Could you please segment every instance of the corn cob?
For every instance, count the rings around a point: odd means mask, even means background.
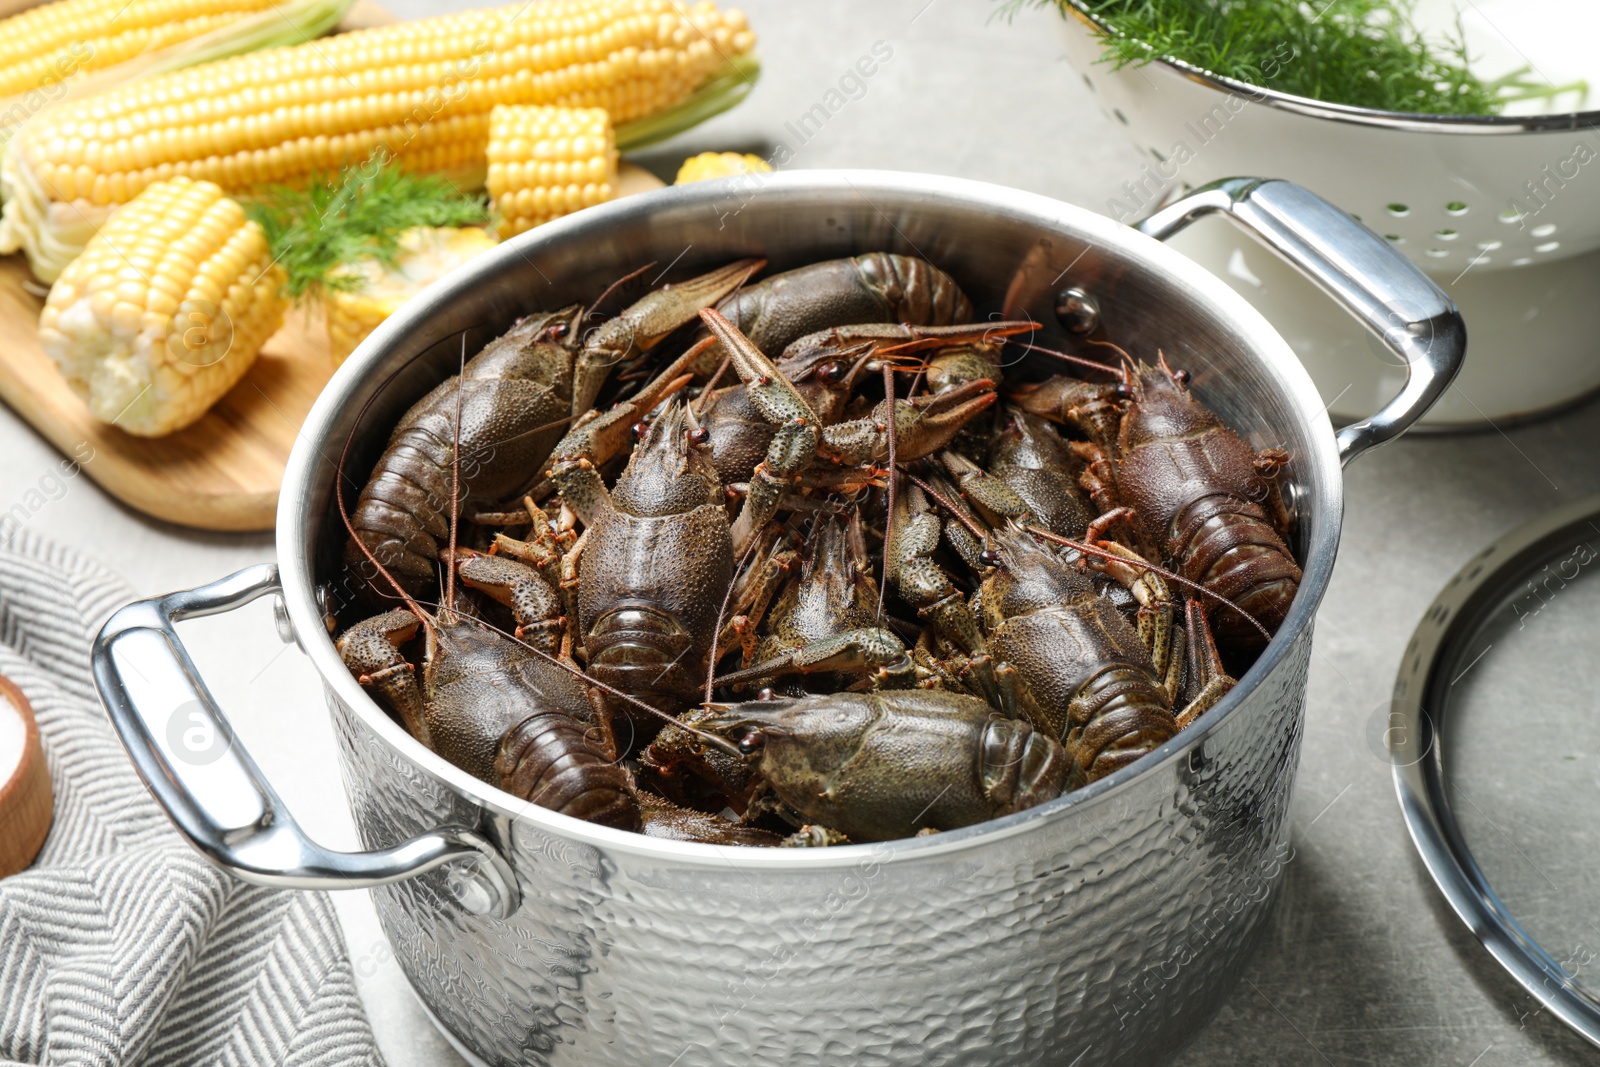
[[[675,177],[674,185],[682,185],[700,181],[753,173],[767,173],[773,170],[770,164],[759,156],[751,154],[704,152],[685,160]]]
[[[15,102],[0,120],[8,128],[83,84],[103,87],[113,78],[217,58],[270,45],[290,43],[318,35],[336,23],[351,0],[55,0],[0,21],[0,102],[39,90],[41,99]]]
[[[611,124],[604,109],[500,105],[491,110],[487,184],[491,207],[497,212],[496,229],[504,239],[562,215],[609,200],[616,194],[618,158]]]
[[[552,0],[491,10],[479,10],[341,35],[299,46],[269,50],[150,78],[103,95],[66,103],[34,118],[8,146],[0,173],[0,190],[5,196],[0,251],[26,250],[38,276],[51,280],[118,203],[126,203],[152,182],[179,175],[208,180],[233,193],[333,172],[385,148],[408,168],[444,174],[464,184],[483,185],[491,108],[502,103],[603,107],[617,124],[649,120],[640,136],[654,138],[672,132],[659,113],[680,107],[692,122],[736,101],[754,80],[753,39],[739,11],[720,12],[708,2],[686,7],[671,0]],[[695,94],[702,84],[717,89],[714,100]]]
[[[357,275],[359,286],[348,290],[330,287],[324,298],[330,354],[337,366],[379,325],[405,301],[428,284],[498,242],[485,230],[477,227],[414,227],[400,235],[400,251],[392,268],[372,258],[355,267],[339,267],[339,273]]]
[[[278,294],[284,274],[273,262],[263,231],[215,184],[179,177],[150,185],[114,216],[53,286],[40,316],[40,343],[97,418],[140,436],[161,436],[192,424],[245,373],[268,337],[280,327],[288,302]]]

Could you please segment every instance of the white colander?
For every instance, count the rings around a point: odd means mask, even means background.
[[[1383,235],[1447,289],[1462,308],[1474,344],[1455,397],[1447,396],[1428,420],[1433,426],[1460,426],[1533,414],[1600,387],[1600,361],[1592,354],[1600,328],[1600,303],[1592,287],[1570,285],[1575,275],[1600,276],[1600,111],[1472,117],[1412,115],[1331,104],[1248,85],[1170,59],[1116,69],[1101,60],[1100,25],[1071,0],[1062,23],[1065,52],[1106,113],[1124,127],[1147,160],[1099,210],[1133,222],[1180,186],[1192,188],[1241,173],[1285,178],[1312,189]],[[1502,26],[1571,39],[1575,52],[1593,52],[1600,35],[1600,5],[1587,0],[1516,0],[1517,18],[1495,0],[1460,5],[1475,70],[1488,78],[1525,64],[1557,85],[1583,74],[1568,63],[1529,60],[1526,42],[1507,37]],[[1316,335],[1294,345],[1339,415],[1392,388],[1400,369],[1378,365],[1353,327],[1347,336]],[[1296,310],[1313,298],[1287,271],[1250,249],[1245,262],[1225,234],[1187,251],[1243,292],[1294,342]],[[1503,359],[1477,342],[1533,321],[1549,328],[1546,368],[1530,368],[1526,346]],[[1430,0],[1416,12],[1425,26],[1453,23],[1457,4]],[[1545,103],[1573,106],[1575,93]],[[1498,283],[1483,274],[1505,271]]]
[[[1115,70],[1101,61],[1100,30],[1092,18],[1074,6],[1066,23],[1066,52],[1105,107],[1149,158],[1147,171],[1131,178],[1110,212],[1136,217],[1161,185],[1177,181],[1192,187],[1235,174],[1270,174],[1306,185],[1388,237],[1417,264],[1434,273],[1515,267],[1600,249],[1600,112],[1472,117],[1408,115],[1320,102],[1218,77],[1181,62],[1161,61]],[[1595,45],[1585,28],[1544,23],[1549,34],[1576,32]],[[1489,36],[1488,30],[1469,37],[1469,45]]]

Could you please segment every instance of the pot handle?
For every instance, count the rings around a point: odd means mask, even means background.
[[[1399,436],[1437,401],[1460,370],[1466,351],[1466,327],[1453,301],[1431,279],[1377,234],[1339,208],[1299,185],[1279,179],[1229,178],[1204,186],[1134,225],[1145,234],[1163,241],[1202,216],[1221,212],[1294,267],[1345,308],[1407,364],[1407,378],[1399,394],[1374,415],[1341,428],[1335,436],[1342,464]]]
[[[234,734],[172,626],[175,621],[227,612],[282,589],[276,564],[249,567],[209,585],[132,603],[115,612],[97,635],[91,653],[94,678],[104,706],[139,775],[181,833],[208,859],[245,881],[261,885],[301,889],[353,889],[395,883],[456,860],[471,860],[471,866],[453,869],[447,884],[454,897],[471,913],[506,918],[519,906],[519,887],[509,864],[483,835],[464,825],[444,825],[391,848],[359,852],[335,852],[310,841]]]

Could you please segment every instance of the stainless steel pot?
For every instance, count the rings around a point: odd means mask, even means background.
[[[370,887],[390,941],[419,997],[458,1044],[486,1063],[582,1064],[1145,1064],[1182,1046],[1231,989],[1266,915],[1287,853],[1287,809],[1299,747],[1313,616],[1332,570],[1342,511],[1340,463],[1401,433],[1450,383],[1466,344],[1455,308],[1424,276],[1353,219],[1292,184],[1240,179],[1201,191],[1132,229],[1058,201],[976,182],[884,172],[804,172],[665,190],[581,213],[513,240],[431,288],[383,325],[338,372],[309,415],[285,477],[277,528],[278,563],[122,609],[98,636],[93,659],[101,695],[139,771],[182,832],[211,859],[250,882],[302,888]],[[1289,448],[1296,549],[1306,572],[1296,603],[1276,638],[1223,704],[1154,754],[1090,787],[1019,815],[933,837],[823,850],[754,850],[662,842],[581,822],[515,801],[426,751],[378,708],[344,668],[321,623],[314,585],[341,541],[331,495],[336,460],[358,411],[380,428],[457,365],[464,333],[470,351],[527,311],[588,298],[616,276],[652,260],[684,269],[760,252],[777,268],[876,249],[924,255],[954,273],[984,312],[1007,308],[1050,322],[1058,288],[1071,283],[1087,293],[1107,336],[1142,354],[1159,348],[1194,373],[1194,388],[1259,445]],[[367,852],[335,853],[308,841],[229,729],[175,635],[172,620],[226,611],[270,592],[281,596],[280,627],[317,665],[339,734],[346,785]],[[1313,386],[1283,340],[1237,294],[1157,241],[1209,212],[1225,214],[1286,256],[1377,332],[1412,367],[1408,386],[1383,412],[1334,434]],[[210,716],[227,749],[195,761],[166,724],[177,708]],[[384,435],[371,430],[352,451],[354,470],[371,463]]]

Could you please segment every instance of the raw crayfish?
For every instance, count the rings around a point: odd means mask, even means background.
[[[361,493],[346,550],[377,590],[406,604],[348,626],[338,641],[347,664],[422,743],[484,780],[561,813],[678,841],[815,847],[956,829],[1045,802],[1136,762],[1218,704],[1240,668],[1284,617],[1301,575],[1288,546],[1291,518],[1277,483],[1291,457],[1253,449],[1190,393],[1186,374],[1125,359],[1116,380],[1025,380],[1000,356],[1006,345],[1041,328],[1031,321],[969,323],[973,308],[952,277],[916,258],[880,253],[813,265],[744,286],[761,261],[745,259],[649,296],[579,340],[580,307],[524,318],[405,414]],[[437,583],[444,591],[433,614],[418,603]],[[421,668],[404,653],[422,634]]]
[[[1036,413],[1077,422],[1089,438],[1073,447],[1087,462],[1081,483],[1102,512],[1089,536],[1119,521],[1134,524],[1138,540],[1154,546],[1181,575],[1228,602],[1218,610],[1213,626],[1223,648],[1245,653],[1258,652],[1286,616],[1302,575],[1286,543],[1290,520],[1277,479],[1291,459],[1282,449],[1255,450],[1190,393],[1188,372],[1172,370],[1163,354],[1155,367],[1126,360],[1117,387],[1086,387],[1085,383],[1059,378],[1015,391],[1015,400]],[[1115,390],[1128,395],[1112,435],[1103,413]]]
[[[824,825],[856,841],[881,840],[961,827],[1025,809],[1061,795],[1071,764],[1061,746],[1023,721],[1008,718],[977,698],[929,690],[895,690],[869,693],[843,693],[792,700],[756,701],[732,706],[702,721],[701,727],[732,738],[753,760],[769,791],[752,806],[791,810],[791,821]]]
[[[405,413],[393,431],[356,504],[345,561],[364,573],[368,550],[416,596],[431,587],[440,544],[447,538],[450,509],[513,498],[534,483],[567,421],[589,409],[613,365],[654,346],[705,307],[731,292],[763,264],[761,260],[742,260],[683,284],[657,290],[585,334],[585,310],[578,305],[525,317]],[[368,587],[386,593],[376,575],[368,573]],[[462,494],[452,492],[452,476],[459,476]]]

